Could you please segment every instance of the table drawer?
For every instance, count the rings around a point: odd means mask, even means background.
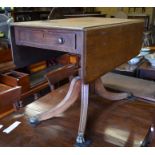
[[[47,30],[41,29],[27,28],[23,28],[17,27],[15,28],[15,32],[16,44],[19,45],[24,45],[33,47],[49,49],[62,51],[75,53],[76,47],[76,34],[73,32],[62,30]]]

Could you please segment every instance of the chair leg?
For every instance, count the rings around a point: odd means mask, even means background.
[[[36,125],[42,121],[45,120],[55,117],[59,115],[65,111],[72,105],[73,105],[78,98],[80,94],[81,88],[81,82],[80,77],[75,77],[71,82],[68,93],[67,94],[62,101],[53,108],[48,111],[38,115],[30,118],[29,121],[32,125]]]

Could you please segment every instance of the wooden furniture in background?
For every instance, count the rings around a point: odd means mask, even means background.
[[[20,104],[18,105],[23,106],[24,106],[24,104],[22,105],[22,101],[26,100],[27,97],[34,96],[34,100],[35,99],[39,97],[39,92],[49,87],[47,80],[45,79],[39,83],[38,82],[35,86],[31,86],[31,82],[30,75],[42,70],[46,67],[46,61],[42,61],[36,64],[36,63],[29,66],[28,65],[29,72],[27,73],[25,73],[23,69],[18,69],[21,71],[16,71],[18,70],[12,60],[12,56],[11,51],[9,48],[1,48],[0,51],[0,81],[7,86],[16,87],[16,86],[20,86],[22,87],[21,90],[22,90],[20,98]],[[68,61],[69,59],[68,63],[70,63],[70,58],[68,55]],[[65,60],[63,59],[65,58],[61,58],[61,61]],[[40,68],[40,65],[44,65],[42,66]],[[43,74],[42,76],[44,76]]]
[[[10,62],[1,63],[0,66],[0,74],[3,73],[5,73],[11,70],[14,70],[16,66],[14,65],[13,61],[8,61]]]
[[[38,118],[40,122],[41,121],[46,120],[50,118],[55,117],[61,114],[65,111],[78,99],[80,91],[81,83],[80,79],[79,77],[75,77],[71,82],[69,89],[67,94],[61,102],[57,104],[58,105],[52,108],[46,112],[39,115],[37,115],[37,120]],[[52,72],[49,72],[46,76],[48,80],[51,90],[53,91],[55,83],[61,81],[61,80],[69,77],[75,75],[73,74],[77,73],[77,67],[74,65],[67,65],[65,66],[60,68]],[[32,119],[31,121],[36,121]]]
[[[131,13],[133,14],[128,14],[128,18],[131,19],[139,19],[144,20],[144,28],[146,32],[149,28],[150,20],[150,16],[144,13],[138,13],[140,14],[136,13]]]
[[[7,48],[9,49],[1,49],[0,52],[0,64],[6,62],[13,60],[12,59],[11,49]]]
[[[68,78],[76,74],[77,74],[78,70],[77,66],[70,64],[71,65],[66,65],[57,69],[46,74],[46,78],[47,78],[49,85],[52,91],[53,87],[54,89],[54,84],[66,78]]]
[[[2,77],[2,73],[4,73],[13,69],[15,69],[15,66],[12,60],[11,48],[5,48],[2,46],[0,50],[0,118],[1,118],[11,113],[16,110],[17,110],[17,102],[19,102],[20,98],[21,91],[21,87],[12,87],[11,85],[7,85],[3,80]]]
[[[142,63],[138,68],[138,77],[144,79],[151,80],[155,80],[155,67],[151,66],[152,65],[148,62],[146,61]]]
[[[137,69],[140,64],[139,63],[135,65],[132,65],[128,64],[128,62],[125,63],[115,68],[112,72],[117,73],[123,75],[131,76],[136,77],[137,75]]]
[[[46,61],[43,61],[36,63],[29,66],[28,67],[30,73],[34,73],[45,69],[47,68],[47,64]]]
[[[11,113],[16,110],[17,110],[17,106],[16,106],[18,101],[20,100],[21,89],[22,88],[18,86],[16,87],[11,87],[1,83],[1,80],[0,83],[0,118],[1,118]]]
[[[146,9],[145,7],[129,7],[128,10],[128,12],[132,12],[132,8],[133,10],[133,12],[138,12],[136,11],[137,9],[141,10],[142,13],[145,13]]]
[[[29,90],[30,88],[30,83],[28,74],[15,71],[11,71],[13,72],[8,72],[1,75],[0,77],[0,81],[5,84],[12,87],[19,86],[23,87],[22,88],[22,93],[23,93]]]
[[[60,64],[65,65],[73,64],[78,67],[79,65],[80,59],[78,55],[74,54],[65,54],[57,58],[57,62]]]
[[[11,49],[7,48],[4,48],[0,49],[0,74],[3,73],[4,73],[11,70],[15,69],[15,66],[12,60],[12,58]]]
[[[30,8],[20,7],[15,7],[13,11],[11,11],[12,17],[13,17],[15,22],[27,21],[42,20],[47,20],[50,13],[53,8],[51,7],[39,7]],[[99,11],[95,11],[95,8],[93,7],[85,7],[87,8],[79,7],[56,7],[52,13],[50,19],[57,19],[68,18],[68,16],[73,15],[81,14],[82,15],[86,15],[88,14],[90,16],[100,15],[100,13]]]
[[[81,146],[88,145],[84,138],[84,134],[86,125],[88,104],[89,102],[89,84],[93,82],[107,72],[127,61],[138,54],[141,47],[142,42],[141,41],[143,29],[143,22],[138,20],[120,19],[102,18],[89,17],[85,18],[74,18],[58,20],[36,21],[31,22],[15,23],[11,26],[12,45],[12,49],[14,57],[15,64],[18,66],[22,66],[26,64],[31,63],[39,59],[39,55],[34,56],[30,59],[26,59],[30,53],[26,50],[29,49],[42,48],[42,54],[45,53],[44,50],[49,52],[50,53],[57,53],[54,51],[68,52],[74,54],[78,54],[80,58],[80,64],[79,77],[81,81],[81,109],[80,122],[78,134],[76,141],[77,145]],[[21,58],[24,53],[24,59],[28,61],[24,63],[23,59],[19,59],[19,55]],[[40,120],[36,118],[36,122]],[[46,56],[49,54],[46,51]]]
[[[42,90],[50,86],[50,88],[52,88],[53,89],[56,83],[61,81],[62,79],[67,78],[70,76],[68,75],[73,73],[72,72],[72,71],[79,67],[79,57],[77,55],[73,55],[65,54],[56,59],[56,64],[57,62],[60,66],[54,69],[50,70],[42,76],[46,77],[39,83],[36,85],[32,86],[31,85],[29,90],[22,93],[21,98],[22,99],[26,98],[28,96],[35,94],[41,90]],[[42,66],[42,63],[44,68],[45,62],[46,61],[42,61],[42,62],[34,64],[27,68],[32,69],[33,67],[33,71],[37,69],[35,67],[41,64]],[[64,71],[64,69],[67,69],[67,67],[71,67],[70,73],[66,75],[66,73]],[[78,71],[76,69],[75,73]],[[59,76],[56,76],[57,75]]]

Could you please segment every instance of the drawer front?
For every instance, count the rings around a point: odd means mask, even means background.
[[[61,30],[50,30],[26,28],[17,27],[15,28],[15,32],[16,44],[18,45],[22,45],[34,47],[47,49],[63,51],[67,52],[76,53],[75,51],[76,49],[76,34],[73,32]]]
[[[0,82],[10,86],[12,87],[17,86],[22,86],[22,93],[26,92],[26,91],[30,90],[30,85],[29,76],[28,74],[15,71],[11,72],[9,72],[1,75],[0,80]]]

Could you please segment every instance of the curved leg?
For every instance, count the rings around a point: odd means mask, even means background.
[[[84,135],[86,124],[87,118],[87,114],[89,99],[89,84],[86,84],[82,83],[81,90],[81,107],[80,120],[78,134],[76,140],[76,142],[75,146],[86,146],[90,145],[91,142],[87,140],[87,141],[85,140]]]
[[[78,99],[81,89],[81,82],[80,77],[75,77],[71,82],[68,93],[67,94],[63,100],[55,107],[46,112],[43,113],[29,119],[30,123],[35,125],[39,123],[41,121],[49,119],[53,117],[55,117],[59,115],[65,111]]]
[[[103,84],[100,78],[96,80],[95,83],[95,89],[98,95],[106,99],[111,100],[119,100],[124,99],[131,96],[131,94],[129,93],[124,92],[120,93],[115,93],[108,91],[104,88]]]

